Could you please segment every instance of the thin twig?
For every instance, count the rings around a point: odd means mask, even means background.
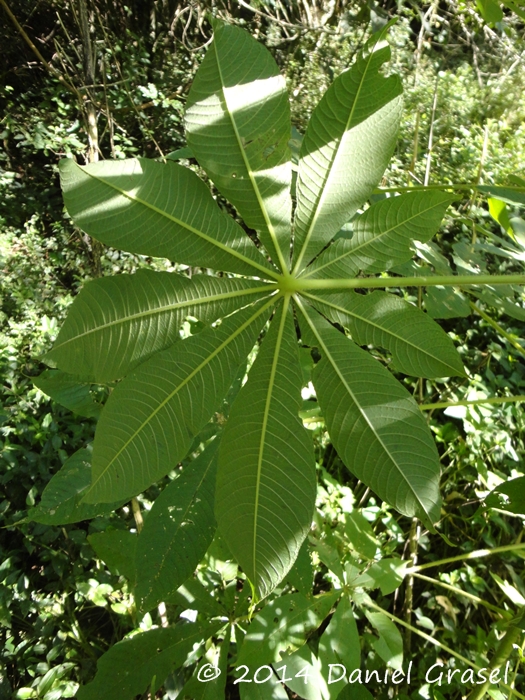
[[[438,97],[438,86],[439,78],[437,76],[434,91],[433,103],[432,107],[430,128],[427,151],[427,158],[424,181],[425,188],[429,185],[433,146],[433,140],[435,119]]]
[[[267,19],[272,22],[284,27],[289,27],[293,29],[298,30],[302,33],[306,33],[310,31],[317,31],[322,32],[336,36],[344,36],[337,31],[329,29],[323,26],[310,26],[300,23],[295,24],[288,22],[282,21],[271,15],[255,8],[249,5],[243,0],[237,0],[238,4],[254,13]]]
[[[8,15],[22,37],[45,68],[51,74],[56,78],[82,102],[83,97],[79,91],[71,84],[50,64],[46,60],[39,51],[31,39],[20,24],[17,19],[10,9],[5,0],[0,0],[0,3]]]
[[[132,510],[138,534],[140,534],[143,528],[144,523],[138,499],[135,496],[131,501]]]
[[[408,625],[405,629],[405,636],[404,640],[405,652],[408,658],[411,651],[411,625],[413,602],[413,594],[414,580],[412,575],[408,575],[405,583],[404,618]],[[418,544],[420,533],[420,526],[417,518],[413,518],[411,524],[409,535],[409,560],[412,568],[417,565],[418,551]]]

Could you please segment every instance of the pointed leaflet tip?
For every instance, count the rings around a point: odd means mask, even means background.
[[[214,33],[224,26],[224,22],[219,19],[208,12],[204,15],[212,27]]]
[[[375,47],[382,42],[386,42],[387,35],[390,29],[399,21],[397,17],[388,21],[381,29],[374,33],[370,37],[365,44],[363,51],[364,52],[371,48]]]

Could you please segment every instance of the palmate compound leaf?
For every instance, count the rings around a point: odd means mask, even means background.
[[[247,225],[257,230],[262,241],[275,263],[279,262],[283,269],[287,269],[290,257],[291,185],[292,175],[290,150],[288,144],[291,133],[290,110],[285,80],[269,51],[247,33],[236,27],[221,24],[215,20],[213,41],[196,75],[189,93],[185,118],[188,142],[194,155],[221,193],[235,206]]]
[[[225,319],[217,328],[210,328],[177,343],[169,349],[155,355],[124,379],[111,394],[101,416],[95,438],[93,450],[93,480],[91,488],[84,498],[86,502],[103,502],[136,495],[173,469],[186,454],[194,438],[216,411],[234,379],[241,364],[252,348],[274,302],[272,298],[262,300]]]
[[[265,598],[289,571],[310,528],[315,501],[316,487],[315,461],[311,436],[302,425],[298,415],[301,405],[301,390],[302,382],[292,310],[287,296],[278,309],[249,374],[248,381],[241,390],[233,405],[220,447],[216,499],[216,515],[220,532],[254,587],[256,598]]]
[[[406,516],[417,516],[429,527],[440,518],[439,480],[440,472],[438,453],[429,429],[416,403],[404,387],[377,361],[337,330],[317,312],[298,301],[301,311],[300,323],[305,337],[319,348],[322,358],[315,368],[312,378],[327,427],[337,452],[350,471],[388,503]]]
[[[67,372],[90,375],[100,382],[118,379],[155,353],[168,347],[180,338],[179,329],[185,317],[192,316],[207,324],[229,314],[266,292],[263,283],[252,280],[195,275],[191,278],[173,273],[142,270],[133,275],[123,275],[93,280],[86,284],[76,298],[54,345],[44,359]]]
[[[353,221],[353,234],[351,238],[340,238],[333,242],[306,270],[302,278],[337,278],[354,277],[359,270],[369,273],[381,272],[412,259],[414,252],[410,244],[415,241],[427,242],[438,230],[447,207],[457,198],[452,195],[437,190],[435,191],[420,191],[387,198],[375,203]]]
[[[216,528],[214,505],[218,439],[215,439],[195,460],[185,467],[181,475],[169,484],[155,501],[149,513],[137,543],[136,564],[137,587],[134,594],[141,610],[147,612],[174,593],[182,584],[190,578],[211,544]]]
[[[354,66],[334,82],[313,115],[301,152],[295,237],[295,273],[281,278],[282,295],[260,301],[223,320],[222,324],[157,352],[165,338],[164,317],[159,337],[153,321],[144,352],[132,358],[126,368],[111,368],[118,375],[143,360],[113,391],[100,420],[94,445],[93,484],[84,501],[108,501],[133,496],[167,473],[186,455],[192,440],[216,410],[270,314],[270,307],[283,297],[245,386],[236,400],[221,443],[216,514],[228,542],[260,597],[269,593],[290,568],[310,523],[315,485],[312,451],[297,417],[301,379],[291,312],[287,306],[294,278],[365,201],[380,178],[392,151],[400,115],[400,81],[397,77],[385,78],[378,73],[390,54],[380,35],[372,39]],[[284,270],[289,248],[288,150],[283,141],[290,132],[281,79],[262,48],[236,30],[218,27],[214,45],[195,80],[188,116],[189,138],[196,157],[245,217],[260,233],[264,245]],[[69,160],[61,165],[67,207],[75,222],[99,240],[134,252],[166,256],[179,262],[274,280],[279,276],[241,229],[221,211],[198,176],[176,164],[135,159],[116,163],[100,163],[81,168]],[[381,366],[309,307],[304,319],[323,357],[314,373],[317,391],[334,443],[347,465],[382,497],[407,515],[419,514],[429,525],[439,516],[437,452],[418,408],[401,385]],[[420,221],[421,207],[406,207],[396,216],[386,217],[386,242],[395,249],[392,236],[400,237],[403,257],[416,220],[418,236],[432,235]],[[130,352],[136,330],[121,324],[122,341]],[[444,198],[430,207],[434,216],[442,215],[446,202]],[[230,477],[248,480],[246,489],[234,487]],[[231,308],[220,305],[216,315],[223,317]],[[260,66],[250,63],[245,56],[259,56]],[[238,306],[248,303],[241,293]],[[121,308],[110,319],[117,321]]]
[[[239,225],[219,208],[208,188],[193,171],[170,161],[163,163],[142,158],[117,161],[105,161],[82,167],[69,158],[60,162],[61,183],[66,207],[75,224],[91,236],[108,245],[134,253],[167,258],[185,264],[249,275],[256,274],[275,278],[275,273]]]
[[[301,147],[297,184],[297,206],[294,225],[294,271],[300,271],[323,248],[368,198],[380,180],[394,150],[401,113],[401,82],[398,76],[383,77],[378,71],[390,56],[390,50],[383,40],[386,29],[371,38],[353,66],[336,78],[312,113]]]
[[[203,642],[216,633],[224,624],[224,622],[207,624],[191,623],[178,625],[171,627],[148,630],[115,644],[98,660],[96,678],[90,683],[80,688],[76,697],[81,700],[128,700],[149,690],[155,693],[163,684],[170,672],[183,664],[195,645]]]
[[[390,293],[377,291],[364,295],[349,291],[336,293],[317,292],[313,295],[308,295],[318,310],[331,320],[349,329],[353,340],[359,345],[372,345],[385,348],[391,352],[393,357],[393,368],[406,374],[418,377],[445,377],[459,375],[464,376],[463,365],[451,339],[435,321],[412,304]]]

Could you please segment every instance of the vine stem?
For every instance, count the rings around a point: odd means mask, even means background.
[[[370,608],[382,613],[394,622],[406,628],[410,628],[412,632],[423,638],[469,666],[479,672],[482,668],[468,659],[433,637],[410,625],[396,616],[380,607],[370,599],[362,602],[363,604]],[[525,700],[525,696],[500,680],[500,686],[506,690],[513,692],[515,696],[521,700]],[[496,668],[496,658],[501,658],[501,654],[498,653],[507,635],[506,633],[501,641],[498,651],[491,664],[491,668]],[[484,693],[481,695],[473,695],[469,696],[468,700],[479,700],[483,697]],[[512,646],[513,640],[510,644],[510,649]],[[509,628],[508,633],[513,628]]]
[[[507,661],[513,649],[513,647],[522,632],[521,628],[517,623],[508,627],[504,635],[500,641],[493,658],[489,664],[488,671],[499,668]],[[468,697],[468,700],[483,700],[490,685],[490,678],[485,683],[474,689]],[[513,688],[509,688],[514,695],[518,697],[523,697]],[[523,620],[523,612],[519,618]]]
[[[138,499],[135,497],[131,499],[132,511],[136,526],[137,532],[139,535],[143,528],[144,523]]]
[[[416,573],[426,569],[451,563],[485,557],[494,554],[518,550],[525,550],[525,543],[517,543],[499,547],[495,547],[491,549],[481,549],[453,557],[443,559],[419,565],[406,569],[406,574]]]
[[[482,605],[488,609],[505,617],[509,614],[509,611],[504,610],[495,606],[479,597],[465,591],[460,588],[439,580],[414,572],[412,576],[419,579],[442,587],[455,593],[456,595],[464,597],[478,604]]]
[[[508,697],[508,700],[512,700],[512,698],[515,694],[514,692],[514,688],[516,677],[518,673],[522,657],[523,659],[523,651],[525,647],[525,638],[521,645],[521,651],[516,662],[513,674],[513,678],[511,682],[512,690]]]
[[[356,289],[398,287],[455,286],[480,285],[495,285],[512,284],[525,285],[525,275],[474,275],[425,276],[417,277],[382,277],[331,279],[309,279],[297,278],[292,280],[293,289],[285,290],[294,293],[312,289]]]
[[[404,627],[409,629],[414,633],[422,637],[434,645],[439,647],[456,658],[477,670],[481,668],[462,655],[456,652],[449,647],[433,637],[420,630],[389,612],[384,609],[370,599],[363,603],[367,607],[374,609],[388,617],[394,622]],[[525,696],[521,696],[525,699]]]
[[[411,568],[417,565],[418,545],[420,530],[417,518],[413,518],[411,524],[409,536],[409,557]],[[414,579],[413,575],[408,575],[405,584],[404,616],[407,623],[411,623],[413,603],[413,593]],[[407,627],[404,640],[405,644],[405,652],[408,657],[411,651],[411,627]]]

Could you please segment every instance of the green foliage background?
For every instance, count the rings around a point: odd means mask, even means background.
[[[405,89],[405,113],[395,155],[383,181],[387,187],[425,180],[430,131],[432,135],[430,182],[501,183],[511,174],[525,176],[525,83],[523,18],[505,8],[501,18],[482,17],[477,3],[339,2],[333,4],[261,2],[249,9],[238,3],[98,2],[88,8],[96,62],[96,86],[86,88],[77,6],[56,0],[37,4],[23,0],[9,6],[46,60],[97,105],[100,150],[104,157],[157,156],[185,147],[181,112],[195,71],[211,33],[206,11],[240,25],[269,47],[289,82],[293,122],[302,134],[310,112],[335,75],[348,66],[362,42],[393,15],[399,20],[391,31],[392,71],[401,73]],[[72,152],[81,163],[87,152],[85,113],[76,96],[43,67],[4,12],[0,35],[2,54],[0,185],[0,362],[2,381],[0,413],[1,460],[0,477],[2,525],[13,526],[37,503],[49,479],[73,453],[92,440],[95,421],[61,408],[31,382],[46,367],[37,359],[51,347],[68,307],[84,281],[96,276],[147,268],[186,271],[186,267],[98,247],[71,224],[64,212],[57,174],[57,160]],[[108,567],[92,536],[112,528],[123,536],[138,527],[130,504],[109,515],[61,527],[26,522],[0,531],[0,623],[2,630],[0,698],[70,698],[94,676],[97,659],[126,634],[159,624],[154,615],[137,616],[122,567]],[[524,425],[521,404],[506,403],[431,411],[428,417],[441,454],[444,511],[440,536],[422,533],[418,542],[418,564],[521,541],[524,515],[484,506],[483,496],[502,481],[523,475]],[[313,426],[320,483],[315,528],[314,592],[328,591],[352,542],[362,562],[370,560],[370,550],[356,539],[350,523],[370,523],[382,557],[410,557],[411,523],[377,500],[345,470],[316,415],[316,404],[305,399],[303,418]],[[525,311],[520,297],[513,313],[494,297],[475,302],[482,311],[442,321],[469,369],[469,379],[449,386],[438,380],[415,381],[399,377],[424,402],[524,393],[525,371],[521,341]],[[375,603],[404,619],[410,606],[412,623],[483,667],[492,657],[505,626],[505,616],[429,581],[415,580],[409,602],[405,590],[373,592]],[[497,256],[489,245],[506,233],[490,216],[484,200],[474,195],[445,224],[433,243],[420,247],[407,274],[427,270],[522,272],[523,260]],[[523,557],[517,551],[466,561],[429,572],[434,577],[516,615],[524,603]],[[247,615],[247,601],[236,590],[236,571],[217,541],[208,554],[199,579],[224,611]],[[357,623],[368,668],[384,668],[371,621],[362,614]],[[404,637],[405,651],[421,672],[436,661],[436,649],[413,635]],[[187,680],[192,668],[174,673],[156,696],[175,698]],[[299,567],[278,593],[309,589]],[[170,623],[191,606],[182,594],[167,605]],[[146,512],[173,474],[138,498]],[[413,697],[441,697],[422,683],[403,691]],[[520,651],[513,651],[517,688],[523,681]],[[456,680],[445,697],[460,698],[465,690]],[[228,401],[214,419],[215,429],[228,417]],[[201,330],[188,320],[181,331],[187,336]],[[94,399],[105,400],[106,388],[93,389]],[[228,684],[226,697],[237,698],[238,687]],[[523,211],[509,204],[511,216],[523,217]],[[465,254],[474,241],[486,247]],[[314,649],[321,633],[315,632],[309,642]]]

